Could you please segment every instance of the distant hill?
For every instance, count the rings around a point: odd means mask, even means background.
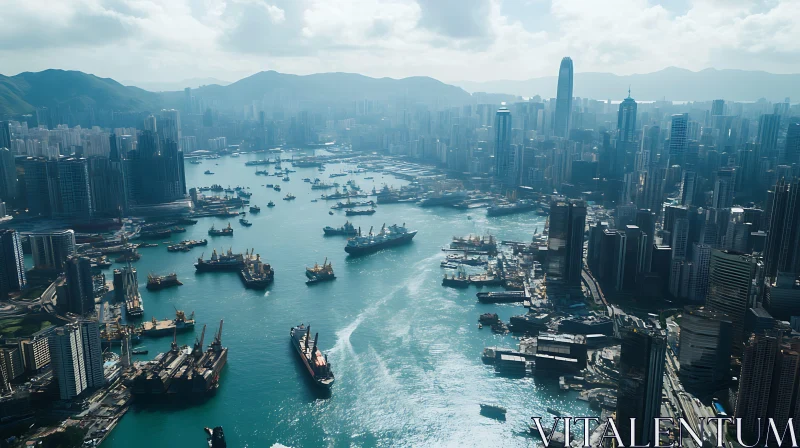
[[[75,111],[83,111],[91,108],[95,110],[140,111],[155,108],[160,104],[160,98],[157,94],[133,87],[126,87],[110,78],[103,78],[77,71],[51,70],[37,72],[26,72],[10,77],[0,75],[0,115],[28,113],[33,111],[38,107],[53,107],[69,108]]]
[[[225,86],[231,84],[230,82],[221,80],[214,78],[192,78],[173,82],[168,81],[164,82],[144,82],[128,81],[124,80],[119,82],[127,86],[133,86],[153,92],[160,92],[177,91],[185,89],[187,87],[194,89],[207,85],[216,85]]]
[[[226,86],[211,85],[198,88],[192,94],[232,108],[248,104],[255,100],[263,99],[298,103],[304,106],[340,104],[363,100],[406,100],[409,110],[416,103],[458,105],[470,102],[470,95],[462,89],[428,77],[412,77],[399,79],[385,78],[373,78],[353,73],[325,73],[302,75],[285,74],[273,71],[263,71]],[[173,104],[183,92],[165,93],[165,100]]]
[[[796,101],[800,99],[800,74],[775,74],[759,71],[705,69],[697,72],[679,68],[670,67],[653,73],[622,76],[606,73],[587,72],[574,74],[574,96],[598,99],[621,99],[627,96],[627,88],[631,87],[631,96],[638,100],[688,100],[705,101],[715,99],[724,99],[734,101],[754,101],[760,98],[765,98],[774,102],[790,97]],[[538,94],[544,98],[556,97],[557,75],[520,81],[504,80],[484,82],[473,82],[465,81],[452,83],[472,92],[494,92],[531,97]]]

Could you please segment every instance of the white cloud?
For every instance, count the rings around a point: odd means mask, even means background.
[[[688,0],[678,11],[669,1],[637,0],[385,0],[95,0],[32,1],[0,0],[4,20],[0,30],[0,58],[4,74],[49,68],[76,69],[121,79],[168,80],[207,76],[233,80],[267,68],[292,73],[334,71],[358,72],[373,76],[427,75],[446,80],[522,79],[555,74],[561,57],[572,56],[577,71],[600,71],[624,74],[654,71],[671,65],[697,70],[707,67],[753,69],[780,72],[800,72],[800,0]]]

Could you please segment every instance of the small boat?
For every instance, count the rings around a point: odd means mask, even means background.
[[[296,197],[290,193],[289,193],[282,199],[288,201],[296,199]]]
[[[252,213],[257,213],[261,211],[260,207],[253,205],[255,206],[251,206],[249,210],[251,214]]]
[[[276,204],[272,201],[269,201],[267,205],[267,207],[274,207],[275,205]]]
[[[204,173],[204,174],[208,175],[212,175],[215,173],[209,170],[206,170]]]
[[[312,199],[311,202],[314,203],[319,201],[316,199]]]
[[[189,162],[192,164],[198,165],[203,163],[202,162],[196,159],[194,159]]]
[[[273,189],[275,190],[273,191],[277,191],[279,192],[281,191],[281,187],[279,185],[275,185]]]
[[[282,178],[282,181],[289,182],[287,181],[291,181],[290,180],[289,176],[286,176]]]
[[[334,212],[332,211],[327,212],[330,214],[328,215],[334,215]]]
[[[240,218],[239,220],[240,224],[247,227],[252,226],[252,223],[246,219],[244,218]]]
[[[218,426],[212,429],[210,428],[203,428],[207,435],[207,442],[209,448],[225,448],[227,447],[223,430],[221,426]]]
[[[481,415],[499,420],[505,420],[506,415],[507,411],[504,407],[497,405],[480,403],[480,411]]]
[[[132,351],[131,349],[131,354],[136,355],[144,355],[148,354],[148,350],[144,349],[133,349]]]
[[[552,408],[549,407],[545,410],[547,410],[547,412],[557,417],[561,417],[562,414],[558,411]]]

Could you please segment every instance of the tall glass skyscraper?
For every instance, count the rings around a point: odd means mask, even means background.
[[[573,90],[573,63],[570,57],[564,57],[561,62],[558,80],[556,105],[554,123],[554,136],[561,137],[567,138],[569,133],[572,108]]]
[[[496,111],[495,126],[495,175],[498,182],[510,187],[516,187],[516,161],[512,153],[511,140],[511,121],[512,117],[509,109],[504,105]]]

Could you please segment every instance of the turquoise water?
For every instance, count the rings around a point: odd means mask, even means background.
[[[230,350],[218,393],[201,405],[132,407],[103,447],[205,447],[203,427],[223,425],[229,447],[267,447],[277,443],[289,446],[485,445],[524,446],[533,443],[526,431],[530,416],[545,416],[548,406],[572,415],[586,415],[586,403],[575,400],[575,393],[559,392],[556,379],[509,379],[496,376],[491,367],[483,365],[479,357],[484,346],[516,347],[518,340],[477,328],[477,317],[484,312],[497,312],[503,320],[525,311],[520,305],[479,305],[474,291],[442,288],[439,262],[444,256],[440,249],[455,235],[490,232],[501,239],[529,240],[535,228],[543,229],[544,218],[531,214],[486,219],[484,210],[468,212],[403,204],[380,205],[374,215],[350,218],[365,231],[372,225],[403,223],[419,232],[412,244],[357,258],[347,257],[344,237],[323,237],[322,226],[340,227],[346,220],[343,212],[327,213],[334,201],[309,202],[320,194],[301,180],[305,177],[328,179],[328,174],[354,167],[341,164],[330,165],[324,174],[313,168],[298,168],[289,181],[254,175],[256,167],[245,167],[246,156],[185,165],[188,186],[217,184],[250,186],[253,202],[263,207],[260,214],[246,216],[254,225],[246,229],[233,219],[234,237],[216,237],[187,253],[168,253],[164,246],[142,249],[143,258],[137,263],[147,319],[173,317],[173,305],[197,316],[196,335],[207,322],[206,345],[221,319],[225,320],[222,341]],[[246,290],[235,273],[195,273],[193,263],[203,252],[207,258],[213,248],[253,249],[275,268],[275,282],[266,292]],[[310,323],[335,372],[336,382],[329,398],[315,393],[289,344],[289,328],[300,323]],[[332,263],[338,279],[310,287],[305,284],[304,268],[327,257]],[[162,274],[175,271],[185,286],[152,293],[143,288],[147,272]],[[227,219],[203,218],[177,239],[206,239],[209,225],[225,226]],[[386,183],[398,187],[404,181],[371,173],[351,176],[365,191]],[[479,415],[480,402],[499,403],[509,410],[504,424]],[[150,354],[135,358],[144,360],[169,347],[169,337],[143,341]],[[179,343],[191,344],[195,334],[179,335]],[[266,183],[281,183],[281,193],[262,187]],[[294,202],[280,199],[290,192],[298,197]],[[272,210],[265,206],[270,199],[277,204]],[[217,174],[202,175],[207,168]],[[349,178],[334,179],[343,184]]]

